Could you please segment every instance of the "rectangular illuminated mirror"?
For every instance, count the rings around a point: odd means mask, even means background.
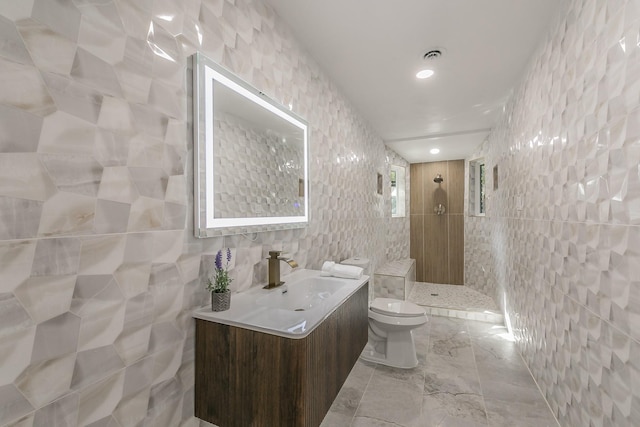
[[[302,227],[308,224],[308,125],[306,121],[202,54],[192,56],[193,78],[194,146],[194,233],[197,238]]]

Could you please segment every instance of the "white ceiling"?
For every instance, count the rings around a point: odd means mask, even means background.
[[[531,56],[548,31],[556,16],[565,5],[565,0],[266,0],[291,28],[296,37],[343,92],[362,116],[371,124],[388,146],[412,163],[467,158],[489,133],[511,91],[521,78]],[[443,50],[444,54],[437,60],[424,60],[423,55],[434,47]],[[415,73],[424,68],[432,68],[436,75],[426,80],[415,79]],[[436,155],[428,153],[434,146],[442,151]]]

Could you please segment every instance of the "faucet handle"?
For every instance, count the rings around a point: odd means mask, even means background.
[[[275,250],[271,250],[273,251],[269,251],[269,254],[272,259],[276,259],[281,255],[281,251]]]

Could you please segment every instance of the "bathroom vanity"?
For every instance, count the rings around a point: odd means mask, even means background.
[[[195,399],[195,416],[222,427],[275,426],[315,427],[319,426],[367,342],[368,328],[368,277],[356,280],[320,277],[318,271],[302,270],[285,277],[285,286],[267,290],[260,287],[233,296],[230,311],[213,313],[207,308],[196,311]]]

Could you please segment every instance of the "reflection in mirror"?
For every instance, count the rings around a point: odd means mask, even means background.
[[[194,185],[195,191],[195,236],[203,237],[280,229],[305,226],[308,221],[308,127],[305,121],[204,56],[196,54],[193,59],[195,162]]]
[[[391,165],[390,177],[391,189],[391,199],[392,217],[405,217],[405,205],[406,207],[405,198],[405,168],[400,166]]]

